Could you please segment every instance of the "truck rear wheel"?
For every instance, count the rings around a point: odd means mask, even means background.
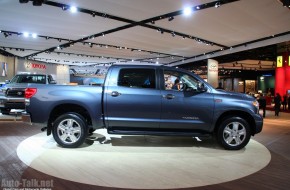
[[[55,141],[61,146],[65,148],[75,148],[83,144],[87,136],[87,134],[88,128],[85,121],[83,117],[77,114],[73,113],[67,113],[58,117],[55,121],[53,125],[53,130],[52,130]]]
[[[226,119],[221,123],[217,132],[217,140],[225,149],[230,150],[238,150],[246,146],[250,140],[251,134],[250,128],[248,123],[243,118],[239,117],[231,117]]]

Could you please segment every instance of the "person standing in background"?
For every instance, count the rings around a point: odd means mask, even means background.
[[[290,94],[288,94],[288,100],[287,98],[288,104],[288,110],[290,110]]]
[[[274,102],[275,106],[274,104],[275,112],[275,116],[279,116],[280,109],[281,105],[281,97],[279,93],[276,93],[276,96],[274,98]]]
[[[180,91],[181,87],[180,86],[180,81],[177,77],[175,81],[174,80],[174,84],[172,88],[172,89]]]
[[[263,116],[265,119],[266,111],[266,100],[262,93],[261,94],[260,92],[258,101],[259,103],[259,108],[263,110]]]
[[[282,106],[283,104],[283,110],[286,110],[287,101],[287,97],[286,93],[283,97]]]

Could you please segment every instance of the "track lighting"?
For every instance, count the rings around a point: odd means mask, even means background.
[[[170,21],[174,20],[174,17],[172,16],[171,15],[168,19],[168,21]]]
[[[64,11],[68,9],[68,6],[64,5],[63,7],[62,5],[62,10],[64,10]]]
[[[283,6],[285,7],[289,7],[290,9],[290,0],[282,0]]]
[[[41,6],[44,1],[45,0],[33,0],[33,6]]]
[[[151,24],[155,24],[155,21],[153,20],[152,19]]]
[[[175,33],[175,32],[173,32],[171,33],[174,38],[176,34]]]
[[[215,7],[216,8],[220,7],[221,6],[220,2],[216,2]]]

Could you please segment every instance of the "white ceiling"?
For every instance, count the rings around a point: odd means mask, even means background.
[[[31,1],[27,3],[19,3],[19,0],[0,0],[0,50],[22,57],[30,56],[29,58],[50,63],[65,64],[81,66],[110,64],[115,63],[155,63],[173,65],[180,65],[192,60],[191,58],[209,54],[214,57],[214,52],[218,54],[227,54],[231,47],[236,47],[241,51],[247,49],[257,42],[263,46],[263,40],[268,40],[272,44],[278,43],[282,41],[290,41],[290,9],[286,8],[277,0],[243,0],[230,2],[234,0],[217,1],[207,0],[105,0],[64,0],[46,1],[40,6],[33,6]],[[182,11],[184,7],[189,6],[195,9],[197,5],[205,6],[214,5],[221,1],[221,5],[218,9],[213,6],[195,11],[189,16],[177,13],[172,21],[168,21],[168,16],[178,11]],[[73,14],[68,10],[62,10],[61,4],[68,6],[74,5],[83,10]],[[24,32],[35,33],[39,36],[35,38],[30,37],[26,38],[22,35]],[[99,12],[103,15],[93,17],[88,11]],[[55,47],[69,45],[61,49]],[[151,24],[150,20],[155,20],[155,24]],[[157,28],[161,29],[164,33],[158,32]],[[96,37],[88,39],[91,35],[96,35]],[[139,23],[145,19],[146,23]],[[178,34],[173,37],[172,32]],[[165,15],[160,19],[160,15]],[[107,34],[102,37],[102,33]]]

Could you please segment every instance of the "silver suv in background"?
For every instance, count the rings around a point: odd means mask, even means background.
[[[13,109],[25,109],[24,96],[24,92],[27,87],[28,83],[43,84],[56,84],[56,82],[51,75],[39,74],[16,74],[11,80],[11,81],[7,80],[6,83],[5,87],[1,89],[2,91],[0,94],[0,110],[2,114],[9,114],[12,108]]]

